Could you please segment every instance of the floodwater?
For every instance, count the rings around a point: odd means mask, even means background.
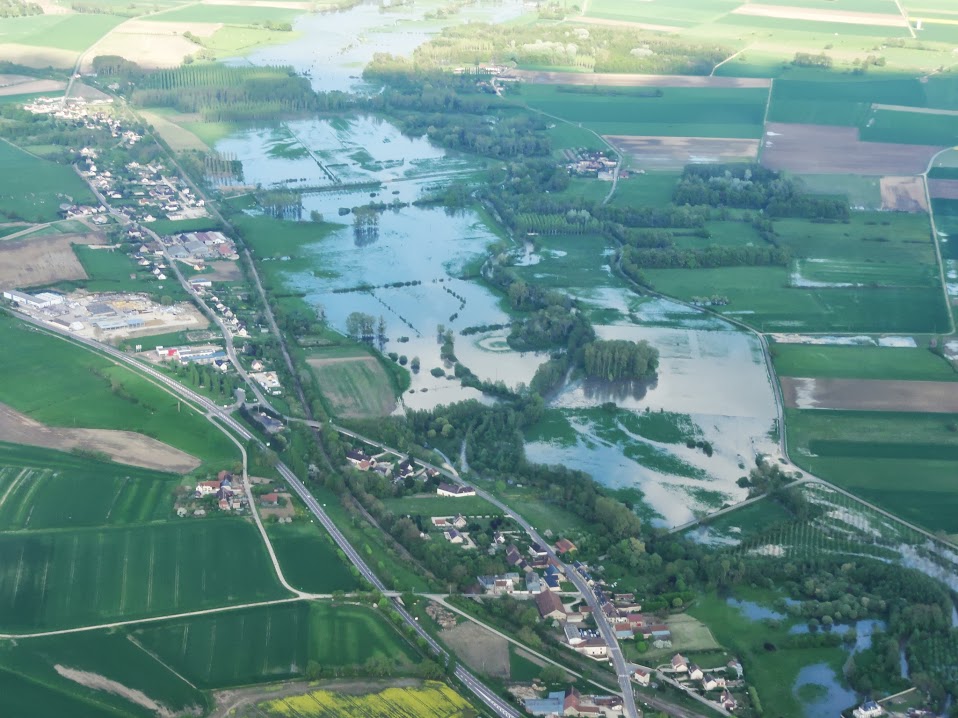
[[[753,601],[741,600],[730,597],[725,600],[728,605],[736,607],[742,615],[752,621],[773,620],[783,620],[787,615]]]
[[[839,678],[835,671],[826,662],[805,666],[800,670],[793,687],[793,694],[798,698],[801,687],[811,684],[821,686],[825,689],[824,695],[811,701],[802,701],[804,715],[808,718],[821,718],[825,716],[837,716],[857,702],[857,696],[855,692],[842,686]]]

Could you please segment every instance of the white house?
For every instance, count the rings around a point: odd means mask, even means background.
[[[704,673],[701,668],[694,664],[689,664],[687,668],[689,674],[690,680],[702,680],[704,676]]]
[[[457,497],[475,496],[476,493],[474,488],[467,486],[451,484],[441,482],[437,488],[437,495],[448,497]]]
[[[608,647],[604,640],[600,638],[593,638],[585,641],[573,647],[575,651],[594,659],[603,658],[608,655]]]
[[[688,672],[689,668],[688,660],[680,654],[676,654],[671,660],[671,667],[673,671],[677,673]]]
[[[867,701],[853,711],[854,718],[876,718],[885,714],[885,712],[881,706],[875,701]]]
[[[640,668],[635,671],[634,676],[635,679],[638,684],[644,686],[649,686],[650,684],[651,675],[650,671]]]

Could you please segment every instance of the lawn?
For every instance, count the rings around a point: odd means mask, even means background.
[[[313,593],[331,593],[338,590],[349,591],[358,589],[362,585],[324,529],[306,518],[298,518],[291,524],[267,523],[267,532],[287,580],[296,588]]]
[[[172,516],[173,492],[179,481],[177,477],[134,467],[124,466],[45,449],[0,443],[0,530],[43,529],[138,524],[167,519]],[[83,486],[82,491],[76,491],[76,486]]]
[[[461,514],[467,517],[501,516],[503,512],[498,508],[479,496],[453,498],[455,497],[441,497],[437,495],[413,496],[400,498],[386,499],[382,503],[396,515],[418,515],[426,517],[439,516],[453,516]]]
[[[754,138],[761,136],[768,90],[759,88],[595,88],[586,86],[538,85],[523,84],[517,100],[533,108],[581,125],[603,135],[631,135]]]
[[[958,381],[958,374],[947,360],[924,348],[903,348],[864,346],[831,346],[776,343],[771,347],[776,370],[782,376],[811,377],[951,381]]]
[[[279,584],[258,533],[252,525],[239,519],[209,518],[133,527],[0,533],[0,554],[9,558],[0,568],[0,604],[8,607],[0,619],[5,629],[21,631],[67,627],[123,619],[165,614],[282,597],[287,594]]]
[[[316,661],[327,670],[364,664],[373,655],[384,656],[407,668],[418,659],[409,644],[373,610],[363,606],[320,603],[293,602],[279,605],[225,612],[139,628],[132,633],[141,643],[188,680],[203,689],[216,689],[252,683],[269,682],[302,677],[308,661]]]
[[[237,461],[237,451],[227,437],[201,416],[145,378],[97,354],[63,340],[48,335],[8,318],[0,317],[0,346],[17,347],[15,352],[6,352],[5,379],[0,386],[0,401],[40,422],[56,426],[73,426],[134,431],[157,439],[189,453],[218,468],[227,468]],[[38,381],[38,367],[42,367],[42,381]]]
[[[66,201],[65,196],[69,196],[77,203],[93,203],[95,199],[86,184],[71,168],[33,156],[4,141],[0,141],[0,166],[5,170],[0,176],[0,221],[50,222],[58,219],[59,205]]]
[[[958,467],[958,417],[941,414],[802,410],[788,409],[785,414],[791,456],[799,466],[907,520],[934,531],[958,532],[958,520],[953,509],[955,486],[953,478]]]

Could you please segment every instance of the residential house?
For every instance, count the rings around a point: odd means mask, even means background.
[[[875,701],[869,700],[864,703],[853,711],[854,718],[877,718],[885,713],[884,709]]]
[[[534,558],[547,558],[548,554],[546,550],[541,546],[537,543],[532,543],[528,550],[529,555]]]
[[[522,560],[521,554],[515,545],[511,545],[506,549],[505,559],[507,564],[511,566],[517,566]]]
[[[576,550],[576,546],[570,541],[567,539],[563,538],[558,540],[555,544],[555,549],[557,553],[562,554],[572,551]]]
[[[526,574],[526,591],[531,594],[537,594],[545,590],[542,580],[538,574],[534,572],[530,572]]]
[[[602,604],[601,609],[609,623],[612,624],[626,623],[627,621],[626,617],[620,614],[620,612],[609,601]]]
[[[495,544],[502,545],[504,544],[506,540],[504,535],[497,531],[493,533],[493,541]]]
[[[604,640],[600,638],[591,638],[574,647],[575,651],[581,654],[594,659],[601,659],[607,657],[608,653],[608,647]]]
[[[640,613],[630,613],[625,616],[626,621],[633,629],[643,629],[643,635],[647,637],[650,633],[647,634],[644,629],[650,629],[652,622],[652,618]]]
[[[444,536],[446,540],[453,544],[462,544],[464,541],[463,535],[455,529],[451,529],[444,532]]]
[[[198,483],[195,489],[195,494],[197,498],[213,494],[219,491],[221,485],[221,481],[215,480],[209,481],[202,481]]]
[[[399,464],[396,468],[396,474],[399,479],[405,479],[413,476],[416,472],[416,468],[414,463],[410,459],[406,459]]]
[[[551,619],[560,620],[565,618],[566,612],[561,600],[556,594],[550,591],[543,591],[535,596],[535,601],[541,618],[548,620]]]
[[[475,496],[476,494],[474,488],[468,486],[451,484],[442,481],[437,488],[437,495],[448,497],[457,497]]]
[[[620,640],[626,640],[633,639],[635,634],[632,628],[626,624],[617,624],[612,627],[616,638]]]
[[[649,632],[649,636],[653,641],[657,640],[672,641],[672,636],[671,631],[667,625],[661,624],[651,626],[647,629]]]
[[[733,695],[726,689],[723,692],[720,698],[720,702],[723,708],[728,711],[734,711],[738,706],[737,702]]]
[[[744,674],[744,669],[741,663],[737,659],[733,659],[728,662],[727,666],[735,672],[738,679],[743,678]]]
[[[674,672],[679,673],[688,672],[689,668],[689,660],[680,654],[676,654],[671,660],[671,667]]]
[[[635,671],[634,676],[635,679],[638,684],[644,686],[649,686],[651,678],[651,671],[644,669],[640,668]]]
[[[274,493],[268,493],[260,496],[260,505],[264,507],[274,507],[278,506],[279,500],[278,494]]]
[[[705,674],[702,679],[702,686],[705,691],[710,691],[715,689],[719,687],[719,684],[715,676],[711,674]]]
[[[556,575],[548,575],[544,577],[544,581],[547,588],[551,591],[560,591],[560,578]]]
[[[371,457],[367,455],[361,450],[351,450],[346,452],[346,457],[349,463],[359,468],[366,467],[363,470],[375,465],[375,460]]]
[[[519,580],[519,575],[514,573],[509,573],[499,576],[479,576],[478,581],[484,592],[495,596],[511,594],[515,591],[515,587]]]
[[[461,514],[459,514],[451,520],[451,522],[454,528],[461,530],[467,527],[468,523],[467,519]]]
[[[687,669],[688,667],[688,673],[691,680],[702,680],[704,676],[704,673],[700,667],[693,663],[689,663]]]

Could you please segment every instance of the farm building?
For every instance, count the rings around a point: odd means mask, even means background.
[[[536,595],[535,600],[541,618],[546,619],[562,619],[566,617],[566,612],[561,600],[556,594],[551,591],[544,591]]]
[[[450,484],[443,482],[437,487],[437,495],[448,497],[457,497],[476,496],[475,489],[470,486]]]

